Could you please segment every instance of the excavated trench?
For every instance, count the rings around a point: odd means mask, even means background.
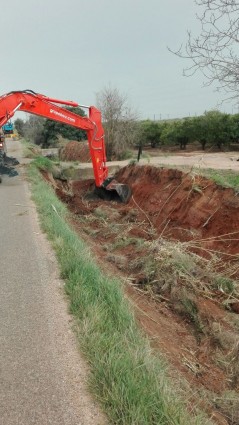
[[[105,201],[92,196],[95,181],[89,180],[63,182],[53,178],[51,174],[44,173],[45,178],[51,183],[60,199],[65,202],[72,213],[71,223],[82,238],[89,244],[101,267],[107,273],[119,276],[125,283],[124,287],[126,295],[134,306],[137,319],[151,341],[152,346],[164,354],[171,366],[171,374],[177,378],[181,374],[191,386],[193,395],[189,403],[200,405],[216,423],[234,425],[239,423],[239,404],[237,395],[239,388],[239,291],[238,287],[239,253],[239,197],[235,190],[218,186],[212,181],[201,176],[172,169],[133,165],[121,169],[116,176],[117,181],[130,185],[133,194],[128,204]]]

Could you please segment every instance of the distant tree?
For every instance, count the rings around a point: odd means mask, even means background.
[[[180,149],[186,149],[187,144],[191,141],[193,140],[194,133],[193,130],[193,120],[190,118],[186,118],[178,122],[177,135],[177,142],[180,146]]]
[[[172,52],[180,57],[189,59],[192,65],[184,70],[185,75],[192,75],[198,70],[202,72],[205,77],[208,84],[215,82],[219,88],[231,94],[228,97],[238,99],[239,91],[239,75],[238,71],[239,65],[238,47],[239,37],[239,1],[235,0],[196,0],[196,4],[201,8],[201,14],[196,15],[201,25],[201,30],[199,34],[194,37],[189,30],[187,43],[178,50]]]
[[[106,154],[109,161],[115,158],[120,159],[122,158],[129,147],[135,144],[139,136],[139,127],[137,124],[137,116],[128,105],[127,97],[123,95],[115,88],[109,86],[104,88],[101,92],[97,93],[97,107],[101,110],[104,129],[105,132]]]
[[[229,145],[233,137],[233,130],[235,134],[237,126],[230,115],[221,112],[217,110],[213,110],[204,113],[204,115],[197,117],[191,118],[191,140],[197,140],[201,145],[204,151],[207,144],[210,147],[217,147],[221,149],[223,145]]]
[[[161,137],[161,138],[163,145],[170,146],[175,146],[177,143],[177,126],[175,122],[170,123],[168,122],[167,122],[162,132]]]
[[[17,118],[14,122],[14,126],[20,137],[23,137],[24,135],[24,122],[23,120],[18,118],[18,120]]]
[[[53,144],[57,142],[57,137],[60,135],[66,139],[69,140],[81,141],[86,139],[86,133],[82,130],[72,126],[48,119],[46,119],[43,128],[43,141],[42,143],[44,147],[46,147]],[[66,107],[65,109],[70,111],[76,114],[81,116],[85,116],[84,112],[81,108],[77,107]]]
[[[211,147],[217,146],[220,150],[223,145],[229,144],[231,139],[231,133],[230,116],[216,110],[214,111],[205,112],[204,115],[195,119],[194,124],[195,128],[194,129],[196,138],[201,144],[204,150],[207,143]]]
[[[171,122],[172,123],[167,123],[162,132],[161,137],[163,144],[168,145],[174,146],[175,145],[179,145],[181,150],[186,149],[187,144],[193,139],[193,123],[192,119],[188,118],[186,118],[179,121]]]
[[[194,140],[196,140],[200,143],[203,150],[205,150],[206,145],[208,141],[208,124],[206,118],[205,120],[205,116],[201,116],[193,118],[193,130]]]
[[[239,114],[234,114],[236,115],[230,115],[229,118],[230,137],[230,143],[237,144],[239,148]]]
[[[150,143],[151,147],[154,148],[160,144],[160,138],[163,128],[163,127],[159,122],[148,120],[141,122],[141,138],[143,145]]]
[[[78,141],[86,139],[85,131],[59,122],[34,115],[29,115],[28,119],[24,122],[21,120],[15,120],[15,127],[20,129],[21,135],[31,142],[44,147],[53,146],[58,143],[58,136],[62,136],[64,138],[68,140],[76,140]],[[85,116],[84,111],[80,108],[76,108],[68,107],[64,108],[71,111],[80,116]]]
[[[24,123],[23,130],[23,136],[30,142],[38,145],[42,145],[44,141],[43,132],[45,121],[45,119],[39,116],[33,115],[29,115],[28,120]]]

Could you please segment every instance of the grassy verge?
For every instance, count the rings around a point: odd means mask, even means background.
[[[194,175],[200,175],[209,179],[213,180],[217,185],[234,189],[237,193],[239,190],[239,176],[237,171],[226,170],[222,169],[207,169],[196,167],[191,167],[186,165],[161,164],[157,164],[162,168],[169,168],[176,169],[180,170],[185,173],[190,173]]]
[[[42,225],[52,243],[58,258],[62,276],[66,283],[66,291],[69,297],[71,311],[77,319],[77,330],[81,349],[84,353],[91,367],[90,387],[93,393],[98,399],[113,424],[144,425],[186,425],[207,424],[204,417],[189,414],[186,410],[186,405],[190,400],[182,401],[180,396],[166,377],[166,369],[163,361],[154,355],[147,340],[137,326],[128,304],[123,295],[120,283],[104,275],[96,265],[87,247],[70,228],[67,223],[68,212],[66,208],[57,198],[49,186],[41,178],[36,167],[33,163],[29,168],[29,174],[32,184],[33,198],[37,205]]]
[[[226,170],[222,169],[206,169],[193,166],[185,165],[161,164],[163,163],[155,165],[153,163],[152,167],[156,166],[162,168],[173,169],[177,169],[185,173],[189,173],[193,175],[199,175],[214,181],[217,185],[234,189],[237,193],[239,190],[239,176],[237,171]],[[131,160],[128,164],[137,164],[137,160]],[[150,163],[150,159],[148,162]]]
[[[219,185],[220,185],[224,187],[228,187],[232,188],[237,191],[239,190],[239,176],[237,172],[235,170],[234,172],[229,170],[222,170],[204,169],[206,170],[200,169],[200,174],[214,181]]]
[[[36,145],[28,142],[24,139],[21,139],[21,141],[23,148],[23,153],[25,158],[33,159],[34,158],[41,153],[41,149]]]

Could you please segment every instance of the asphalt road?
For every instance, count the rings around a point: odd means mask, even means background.
[[[40,229],[34,205],[31,201],[28,186],[24,177],[24,168],[20,169],[22,175],[12,178],[4,176],[0,188],[0,425],[7,425],[54,425],[105,424],[106,420],[86,389],[87,367],[78,350],[74,335],[71,329],[72,323],[67,311],[67,303],[64,296],[63,283],[59,278],[56,260],[49,244]],[[12,142],[7,154],[20,158],[20,146],[18,142]]]

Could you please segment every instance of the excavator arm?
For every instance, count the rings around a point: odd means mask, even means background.
[[[127,185],[118,183],[114,178],[108,176],[108,169],[106,163],[106,157],[104,137],[104,132],[101,119],[101,112],[93,106],[88,107],[89,113],[89,117],[82,117],[57,105],[63,105],[75,107],[82,106],[77,103],[72,101],[67,101],[51,98],[34,92],[30,90],[23,91],[13,91],[4,95],[0,96],[0,128],[12,118],[17,111],[22,111],[37,115],[75,127],[86,131],[87,135],[95,180],[95,185],[99,195],[104,198],[117,200],[118,199],[124,202],[128,201],[131,195],[131,190]]]
[[[64,105],[76,107],[79,106],[76,102],[60,100],[44,96],[29,90],[24,91],[14,91],[6,94],[0,97],[0,128],[14,115],[16,111],[22,111],[37,115],[69,125],[86,131],[94,173],[96,187],[102,187],[108,176],[108,169],[106,165],[106,158],[104,138],[104,132],[101,120],[101,114],[99,110],[93,106],[89,107],[89,117],[82,117],[57,105]]]

